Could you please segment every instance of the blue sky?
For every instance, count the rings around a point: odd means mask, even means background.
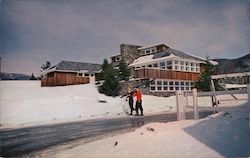
[[[234,58],[242,56],[250,52],[249,26],[250,22],[249,12],[250,12],[249,0],[20,0],[0,0],[0,55],[2,58],[2,71],[7,72],[33,73],[38,74],[43,63],[48,60],[54,64],[62,60],[80,61],[87,62],[102,63],[103,59],[115,54],[119,54],[120,43],[127,43],[139,45],[149,45],[155,43],[164,43],[172,48],[203,57],[208,55],[212,58]]]

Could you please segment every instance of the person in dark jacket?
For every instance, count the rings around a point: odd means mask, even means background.
[[[132,93],[130,86],[128,89],[128,95],[130,110],[130,115],[132,115],[134,110],[135,110],[133,106],[134,102],[133,97],[133,91]]]

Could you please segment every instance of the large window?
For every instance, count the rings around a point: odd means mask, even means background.
[[[192,81],[187,81],[171,80],[166,80],[160,79],[155,81],[154,80],[151,84],[150,82],[150,91],[164,91],[162,92],[166,91],[171,92],[179,90],[185,91],[189,91],[193,89],[194,87],[194,82]]]
[[[149,63],[151,64],[141,66],[140,68],[147,68],[145,67],[151,68],[155,68],[171,70],[192,72],[200,72],[200,64],[198,63],[187,61],[186,61],[182,59],[180,60],[171,60],[163,61],[156,63]],[[135,68],[138,69],[138,67]]]
[[[165,69],[165,62],[161,62],[160,65],[160,67]]]
[[[172,68],[172,61],[168,61],[166,62],[167,66],[167,69],[171,70]]]
[[[152,65],[154,66],[152,67],[157,68],[158,67],[158,63],[156,63]]]

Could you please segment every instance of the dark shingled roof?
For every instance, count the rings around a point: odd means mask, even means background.
[[[96,72],[101,71],[101,66],[100,64],[86,63],[79,62],[67,61],[62,61],[58,64],[54,66],[57,67],[54,69],[59,70],[70,71],[74,71],[87,70],[90,72]]]
[[[155,54],[154,53],[153,59],[156,59],[168,56],[171,54],[175,55],[176,56],[188,59],[198,60],[201,61],[205,61],[200,58],[193,56],[190,55],[180,51],[172,49],[173,48],[169,48],[167,49],[162,51]]]

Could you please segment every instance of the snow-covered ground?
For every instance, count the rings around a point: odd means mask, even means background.
[[[74,158],[81,157],[106,157],[110,158],[115,157],[122,157],[126,158],[135,157],[192,157],[205,157],[209,158],[224,157],[249,157],[249,115],[246,103],[244,106],[240,106],[227,111],[216,114],[200,120],[188,120],[165,123],[154,123],[145,125],[133,132],[127,133],[120,135],[106,138],[86,144],[82,144],[75,147],[60,151],[60,150],[53,154],[49,153],[51,157],[65,158],[74,157]],[[46,155],[41,154],[46,157]]]
[[[83,120],[88,119],[102,117],[111,117],[125,115],[123,108],[123,105],[127,105],[127,102],[119,97],[108,97],[102,94],[99,94],[95,85],[91,84],[67,86],[55,87],[40,87],[40,81],[0,81],[0,128],[19,127],[52,123]],[[143,103],[145,114],[155,112],[175,110],[175,99],[173,98],[168,102],[169,99],[152,96],[143,96]],[[97,100],[104,100],[108,103],[101,103]]]
[[[40,81],[0,81],[0,128],[19,127],[44,124],[64,122],[77,121],[88,119],[104,117],[116,117],[125,115],[123,108],[124,106],[128,108],[127,102],[119,97],[108,97],[98,93],[96,86],[91,84],[67,86],[55,87],[40,87]],[[176,100],[175,96],[165,98],[161,97],[143,95],[143,102],[144,114],[164,112],[172,112],[176,110]],[[211,106],[211,97],[203,97],[198,99],[199,106]],[[233,106],[246,102],[244,101],[231,101],[226,103],[227,107],[229,102]],[[108,103],[101,103],[97,100],[106,100]],[[192,99],[191,96],[188,100],[190,105],[192,105]],[[246,98],[246,95],[239,95],[238,98]],[[223,98],[227,97],[232,100],[232,96],[223,96]]]

